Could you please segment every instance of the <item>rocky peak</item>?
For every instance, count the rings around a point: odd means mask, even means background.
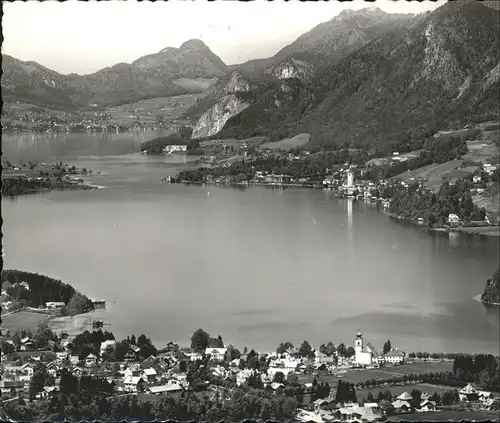
[[[279,79],[289,79],[294,78],[299,79],[304,82],[309,82],[312,75],[314,71],[314,66],[304,61],[299,60],[294,58],[290,58],[286,60],[275,66],[270,67],[266,72],[266,73],[274,78]]]
[[[198,39],[192,39],[183,43],[179,48],[179,50],[188,50],[202,52],[210,51],[209,47],[202,41]]]

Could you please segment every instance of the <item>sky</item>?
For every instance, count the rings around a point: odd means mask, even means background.
[[[70,0],[65,2],[49,1],[3,2],[4,14],[2,19],[3,43],[1,52],[26,61],[31,60],[64,74],[70,73],[87,74],[121,62],[129,63],[142,56],[160,51],[166,47],[178,47],[185,41],[195,38],[200,39],[227,64],[235,64],[258,58],[270,57],[318,24],[330,20],[345,9],[359,9],[376,6],[388,13],[423,13],[444,4],[444,0],[433,1],[379,0],[373,3],[359,0],[306,2],[277,0],[272,2],[261,0],[242,2],[231,0],[222,0],[211,2],[204,0],[177,0],[149,2],[138,2],[131,0],[92,1],[84,2]]]

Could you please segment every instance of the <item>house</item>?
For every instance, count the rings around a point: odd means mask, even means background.
[[[319,365],[326,364],[330,364],[334,362],[334,357],[332,356],[327,356],[326,354],[322,353],[318,350],[316,350],[315,353],[315,364]]]
[[[405,357],[405,353],[396,349],[392,349],[392,350],[383,355],[382,358],[383,362],[393,364],[400,364],[404,363]]]
[[[405,391],[397,397],[397,400],[404,401],[410,401],[414,398],[406,391]]]
[[[79,378],[80,377],[85,373],[85,371],[82,367],[78,366],[76,366],[71,370],[71,374],[74,376]]]
[[[277,391],[279,389],[284,387],[284,384],[275,382],[273,382],[269,385],[273,391]]]
[[[167,383],[169,384],[158,386],[153,386],[148,388],[147,392],[151,394],[152,395],[163,395],[167,394],[175,396],[177,394],[181,394],[183,390],[180,384],[176,383]]]
[[[250,376],[252,375],[252,372],[253,371],[245,369],[247,370],[238,371],[240,372],[236,373],[236,382],[237,386],[240,386],[245,384]]]
[[[459,395],[460,401],[474,401],[479,399],[479,392],[470,384],[469,384],[461,390],[459,391]]]
[[[59,365],[55,361],[48,363],[46,367],[47,374],[55,378],[57,375],[59,369]]]
[[[62,362],[66,359],[67,359],[69,355],[68,352],[57,352],[56,355],[56,360],[61,363]]]
[[[230,362],[230,366],[237,367],[239,367],[242,362],[243,361],[239,358],[238,358],[236,359],[235,359]]]
[[[203,359],[203,355],[199,353],[193,352],[189,353],[185,353],[185,354],[189,359],[189,360],[193,362],[196,361],[201,360]]]
[[[269,367],[267,371],[268,376],[272,379],[274,379],[275,375],[279,372],[283,373],[283,374],[285,378],[287,377],[289,373],[293,371],[294,370],[290,368],[278,367]]]
[[[147,380],[145,381],[151,382],[155,381],[158,375],[155,369],[153,368],[148,368],[143,370],[142,375],[143,379]]]
[[[176,343],[172,341],[169,341],[166,346],[166,351],[177,351],[179,349],[179,345]]]
[[[69,358],[70,363],[74,365],[78,364],[80,360],[79,359],[78,355],[71,355]]]
[[[34,373],[34,364],[28,363],[27,363],[21,366],[22,373],[23,372],[31,379]]]
[[[144,380],[140,377],[136,376],[132,376],[132,377],[129,376],[124,378],[124,391],[129,392],[142,392],[144,389]]]
[[[420,405],[420,411],[427,412],[436,410],[436,404],[433,402],[429,400],[424,400]]]
[[[0,391],[2,395],[3,395],[16,392],[23,389],[24,384],[20,381],[14,381],[0,380]]]
[[[402,413],[411,411],[411,407],[409,402],[401,400],[397,399],[399,400],[394,401],[392,404],[395,410],[395,412],[399,412]]]
[[[482,179],[480,175],[474,175],[473,178],[473,183],[478,183],[482,181]]]
[[[96,365],[97,363],[97,357],[92,353],[90,353],[85,359],[85,363],[86,367],[91,367]]]
[[[102,342],[100,346],[100,352],[101,356],[108,348],[112,348],[114,349],[116,345],[116,340],[107,340],[103,342]]]
[[[47,309],[54,310],[59,309],[63,307],[65,307],[66,304],[63,302],[46,302],[45,304]]]
[[[205,354],[210,356],[212,360],[219,362],[223,361],[225,357],[226,351],[227,353],[227,348],[206,348]]]
[[[448,215],[448,222],[451,224],[458,224],[460,221],[459,215],[452,213]]]
[[[34,349],[34,344],[32,340],[28,337],[24,337],[26,338],[21,339],[21,351],[29,351],[33,349]]]
[[[45,399],[49,398],[50,396],[55,395],[58,393],[58,389],[54,386],[45,386],[42,391],[37,394],[36,397],[36,398]]]

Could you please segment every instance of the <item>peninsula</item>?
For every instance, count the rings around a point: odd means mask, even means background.
[[[94,174],[92,170],[84,168],[80,169],[61,162],[53,164],[37,163],[30,162],[26,163],[13,164],[6,160],[2,163],[2,196],[7,197],[16,197],[22,195],[45,192],[52,190],[85,190],[98,188],[98,187],[84,182],[83,177]]]
[[[500,306],[500,285],[499,270],[497,269],[493,275],[492,278],[487,280],[486,286],[484,291],[481,296],[481,302],[488,304]]]

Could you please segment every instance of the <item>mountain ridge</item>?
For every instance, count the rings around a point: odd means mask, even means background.
[[[313,83],[300,87],[289,107],[273,107],[267,99],[277,94],[278,90],[263,93],[259,101],[228,121],[219,135],[233,137],[269,136],[273,138],[275,134],[291,136],[305,132],[310,133],[314,142],[320,145],[350,144],[353,148],[373,147],[382,144],[410,144],[449,120],[462,118],[469,113],[498,113],[498,100],[494,94],[498,86],[498,46],[498,12],[477,3],[452,2],[424,15],[417,15],[409,25],[400,27],[370,42],[317,75]]]
[[[140,57],[131,63],[118,63],[89,74],[79,75],[74,73],[62,74],[33,61],[23,61],[2,53],[2,88],[5,101],[23,101],[32,102],[37,105],[51,108],[76,109],[85,107],[96,102],[100,107],[131,102],[146,98],[184,94],[193,91],[175,84],[175,79],[182,78],[218,78],[226,74],[228,70],[224,62],[217,56],[200,40],[188,40],[178,48],[168,47],[156,53]]]

